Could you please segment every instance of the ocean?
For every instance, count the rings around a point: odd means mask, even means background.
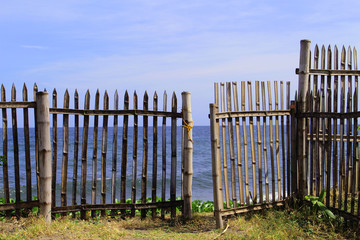
[[[210,131],[210,126],[194,126],[193,131],[193,200],[213,200],[212,175]],[[113,128],[109,126],[108,130],[106,160],[107,203],[110,203],[111,191],[112,162]],[[20,171],[21,199],[26,199],[26,183],[25,160],[23,128],[18,128]],[[74,127],[69,127],[69,148],[67,196],[67,203],[71,203],[74,160]],[[94,129],[90,126],[87,155],[87,202],[91,203],[92,171],[93,145],[93,139]],[[129,127],[128,132],[127,171],[127,187],[126,198],[131,198],[132,174],[133,138],[133,127]],[[9,173],[10,197],[15,199],[15,189],[13,144],[11,128],[8,131],[8,157]],[[58,137],[57,141],[58,145],[57,150],[57,183],[56,187],[57,205],[59,205],[60,201],[61,175],[63,142],[62,138],[63,132],[63,128],[57,128]],[[138,130],[137,175],[137,199],[140,199],[141,193],[142,153],[142,138],[143,130],[140,126]],[[147,197],[151,196],[153,152],[153,128],[149,126],[148,137],[149,141],[148,160]],[[120,200],[120,179],[122,140],[122,127],[118,127],[117,152],[116,198]],[[166,199],[170,198],[170,176],[171,154],[171,129],[168,125],[166,129],[167,163]],[[178,126],[177,131],[177,196],[181,196],[181,139],[182,127]],[[158,126],[158,148],[157,196],[161,196],[162,166],[162,154],[161,150],[162,142],[162,128]],[[102,127],[98,128],[97,173],[97,203],[100,203],[100,196]],[[32,195],[36,197],[35,156],[35,145],[34,130],[32,127],[30,131],[32,178]],[[79,153],[78,161],[77,202],[80,202],[81,150],[82,138],[82,128],[80,128]],[[0,167],[0,197],[4,196],[3,178],[2,167]],[[252,168],[250,160],[249,163],[249,187],[252,192]],[[250,136],[248,127],[248,135],[249,159],[251,159]],[[271,180],[270,167],[270,157],[268,157],[269,177]],[[280,144],[280,158],[282,162],[282,148]],[[230,162],[228,164],[229,180],[230,182]],[[2,149],[3,145],[1,140],[0,147],[0,154],[2,154]],[[268,147],[268,154],[270,154],[270,147]],[[256,139],[256,127],[255,129],[255,141]],[[2,136],[2,129],[0,129],[0,133]],[[256,154],[258,148],[255,146]],[[269,125],[267,131],[269,135]],[[267,142],[269,146],[269,138]],[[244,147],[242,144],[242,151]]]

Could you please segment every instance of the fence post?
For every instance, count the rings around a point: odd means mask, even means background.
[[[300,58],[299,69],[298,92],[298,110],[300,114],[306,112],[306,99],[309,88],[309,80],[310,58],[310,48],[311,40],[301,40],[300,45]],[[299,179],[299,196],[301,200],[305,196],[306,186],[306,164],[305,162],[307,157],[306,154],[306,122],[305,118],[301,117],[298,120],[298,129],[299,143],[298,147]]]
[[[49,99],[48,94],[46,91],[42,92],[37,92],[36,97],[36,110],[37,118],[36,123],[38,128],[39,157],[40,184],[39,195],[40,215],[45,217],[46,222],[51,222],[51,152],[50,129]]]
[[[223,228],[223,223],[221,215],[221,211],[223,207],[222,205],[223,205],[221,198],[222,197],[221,192],[221,187],[222,183],[220,179],[220,163],[219,154],[217,154],[217,149],[218,141],[219,134],[216,122],[216,118],[215,114],[217,109],[215,104],[210,104],[210,123],[211,143],[212,165],[213,187],[214,202],[214,206],[216,225],[217,228]]]
[[[193,125],[191,106],[191,96],[190,92],[182,92],[182,106],[183,120],[185,121],[184,125],[192,126],[187,129],[187,133],[184,134],[184,150],[183,148],[184,154],[184,176],[183,183],[184,205],[184,216],[187,220],[192,218],[192,189],[193,167],[193,153],[192,130],[191,128]]]

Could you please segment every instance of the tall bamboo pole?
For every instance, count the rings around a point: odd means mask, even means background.
[[[45,217],[46,222],[51,222],[51,158],[51,152],[50,129],[50,124],[49,103],[48,94],[45,90],[45,92],[37,92],[36,103],[37,119],[36,123],[38,127],[39,132],[39,154],[40,184],[39,199],[40,211],[39,209],[40,215]]]
[[[301,40],[300,47],[300,60],[299,67],[298,92],[299,96],[298,100],[298,104],[300,113],[306,112],[306,96],[308,91],[309,85],[309,79],[310,57],[310,47],[311,41],[307,40]],[[298,149],[299,173],[299,196],[302,200],[305,194],[306,184],[305,168],[306,164],[305,165],[306,155],[306,132],[305,134],[306,126],[306,118],[298,118],[298,136],[299,142]]]
[[[218,144],[219,130],[217,123],[217,120],[215,115],[217,111],[216,104],[210,104],[210,119],[211,141],[212,164],[213,187],[214,203],[216,226],[218,228],[223,228],[223,223],[221,215],[221,210],[223,209],[223,205],[221,197],[222,193],[221,189],[222,181],[220,176],[221,174],[220,163],[219,159],[221,155],[217,153]]]
[[[184,217],[188,219],[192,219],[192,189],[193,167],[193,150],[192,133],[192,129],[193,124],[191,106],[191,96],[190,92],[182,92],[182,106],[183,118],[187,126],[188,126],[187,131],[184,135],[184,180],[183,184],[184,202]]]

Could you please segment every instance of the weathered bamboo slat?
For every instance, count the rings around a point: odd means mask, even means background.
[[[253,117],[251,117],[249,118],[250,136],[251,145],[252,163],[252,172],[253,182],[252,180],[253,186],[253,195],[252,199],[253,203],[257,203],[257,191],[256,172],[256,162],[255,145],[254,132],[254,128]],[[249,106],[249,110],[251,111],[253,107],[252,98],[252,90],[251,83],[252,82],[248,81],[248,94]]]
[[[342,205],[342,196],[345,185],[345,157],[344,140],[343,142],[344,136],[344,119],[340,119],[340,139],[341,137],[340,144],[340,156],[339,163],[340,161],[339,172],[339,193],[338,204],[338,208],[341,209]],[[341,113],[345,112],[345,76],[341,76],[340,89],[341,93],[340,94],[340,111]],[[341,56],[341,69],[345,69],[345,65],[346,53],[344,46],[342,49]]]
[[[118,116],[114,116],[113,134],[112,149],[112,176],[111,181],[112,179],[111,190],[111,203],[115,203],[116,195],[116,185],[117,165],[117,149],[118,129]],[[119,106],[119,98],[117,90],[116,89],[114,96],[114,109],[117,110]],[[123,128],[127,130],[127,124],[124,123]],[[112,216],[114,216],[115,212],[111,212]],[[128,96],[127,91],[125,95],[126,96]],[[124,105],[126,105],[125,102]],[[125,122],[125,117],[124,120]]]
[[[264,167],[265,181],[266,199],[267,202],[270,202],[269,195],[269,174],[268,170],[267,145],[267,140],[266,142],[267,137],[266,130],[267,126],[266,121],[266,117],[263,117],[263,143],[264,161]],[[265,82],[261,82],[262,94],[262,106],[263,110],[266,110],[266,98],[265,94],[266,90],[265,86]]]
[[[138,136],[138,116],[136,115],[134,115],[133,140],[133,150],[132,167],[133,165],[132,174],[132,186],[131,203],[134,204],[135,204],[136,200],[136,193],[137,173],[137,156]],[[133,99],[134,101],[133,106],[134,110],[137,110],[138,106],[138,99],[136,91],[134,93]],[[135,216],[135,210],[132,210],[132,216]]]
[[[177,131],[176,124],[177,120],[174,116],[171,120],[171,165],[170,186],[170,200],[175,202],[176,198],[176,178],[177,166],[176,139]],[[177,98],[174,91],[172,98],[172,112],[176,112],[177,110]],[[174,219],[176,215],[176,208],[172,207],[171,210],[171,218]]]
[[[276,193],[275,186],[275,175],[274,150],[274,146],[273,137],[274,139],[273,130],[273,119],[271,116],[269,121],[270,129],[270,141],[269,139],[270,145],[271,168],[271,172],[272,180],[271,178],[272,184],[272,200],[274,203],[275,199],[275,195]],[[272,101],[271,88],[271,84],[268,80],[267,84],[268,86],[268,103],[269,109],[271,112],[272,108]]]
[[[319,134],[322,135],[322,141],[319,142],[319,155],[318,155],[320,167],[319,168],[319,177],[320,185],[319,192],[317,192],[317,195],[321,194],[320,193],[324,188],[324,181],[325,159],[325,131],[326,133],[325,124],[325,119],[321,118],[319,120]],[[320,87],[320,112],[324,112],[326,111],[325,106],[326,102],[325,101],[325,76],[321,74]],[[321,51],[321,69],[325,69],[325,63],[326,59],[325,54],[326,56],[326,51],[324,46],[323,44]]]
[[[76,205],[77,203],[76,198],[77,192],[78,172],[79,152],[79,116],[75,116],[74,121],[74,157],[73,162],[74,160],[73,177],[72,197],[72,205]],[[74,107],[75,109],[79,109],[79,99],[78,92],[79,91],[75,90],[74,99]],[[75,215],[72,216],[75,217]]]
[[[295,112],[298,108],[300,106],[296,106],[296,101],[298,100],[297,96],[297,92],[295,92],[295,94],[294,101],[291,101],[291,160],[290,164],[291,174],[291,193],[299,193],[298,188],[299,190],[299,184],[298,178],[299,180],[298,169],[298,163],[297,159],[298,153],[298,149],[296,146],[298,140],[299,142],[297,128],[296,122],[297,120],[295,117]],[[264,140],[266,139],[265,137]]]
[[[106,181],[106,169],[107,161],[106,157],[107,153],[108,123],[108,116],[104,114],[103,118],[102,137],[101,162],[101,194],[100,203],[105,205],[106,201],[106,188],[107,190]],[[104,110],[108,110],[109,108],[109,97],[107,93],[107,91],[105,91],[104,98]],[[101,214],[103,216],[105,215],[105,211],[102,211]]]
[[[309,130],[310,130],[310,151],[309,155],[310,161],[310,188],[310,195],[314,196],[314,190],[316,193],[316,187],[315,189],[316,183],[316,170],[315,172],[316,166],[316,160],[315,155],[317,151],[315,147],[315,143],[316,137],[314,137],[314,134],[316,130],[315,122],[315,118],[311,118],[310,122],[311,126]],[[309,112],[314,112],[316,100],[316,94],[315,96],[312,90],[310,93],[310,102],[309,106],[310,106]]]
[[[358,148],[358,143],[354,142],[353,143],[353,160],[352,158],[353,164],[353,169],[352,174],[353,176],[351,184],[351,194],[352,192],[351,199],[351,214],[355,215],[355,202],[357,189],[358,175],[358,156],[359,153]],[[355,81],[353,101],[353,111],[357,111],[358,109],[358,77],[355,77]],[[354,138],[356,139],[357,138],[357,134],[358,124],[357,119],[353,119]],[[354,62],[354,69],[357,70],[357,52],[355,46],[353,50]]]
[[[286,110],[274,110],[270,111],[262,110],[264,111],[259,110],[261,111],[252,111],[228,112],[224,112],[216,113],[216,118],[220,119],[224,118],[247,117],[262,117],[281,116],[288,116],[290,115],[290,111]],[[303,115],[298,115],[301,116]]]
[[[326,112],[318,112],[308,113],[310,112],[302,113],[298,113],[297,112],[296,117],[301,118],[333,118],[342,119],[355,118],[359,118],[360,116],[360,112],[358,111],[356,112],[352,112],[348,113],[346,112],[342,113]],[[344,131],[345,136],[344,141],[347,141],[347,137],[345,132]],[[350,136],[350,140],[351,139],[354,137]],[[324,136],[323,135],[322,133],[320,137]],[[339,137],[339,133],[337,136]],[[326,132],[325,135],[327,135]]]
[[[39,201],[37,200],[35,201],[26,202],[14,203],[5,203],[0,205],[0,211],[9,211],[19,209],[25,208],[30,209],[34,207],[39,207]]]
[[[285,201],[278,201],[276,202],[266,203],[262,204],[258,204],[240,208],[234,209],[228,209],[221,212],[221,216],[224,217],[232,215],[236,215],[239,216],[240,214],[251,213],[249,212],[253,213],[257,211],[265,210],[266,209],[270,209],[276,207],[281,207],[285,205]]]
[[[2,154],[7,160],[8,158],[8,128],[7,113],[6,108],[2,108],[2,135],[3,149]],[[8,164],[6,160],[2,165],[3,169],[3,177],[4,191],[4,195],[5,203],[9,203],[10,202],[9,183],[8,168]],[[2,102],[6,102],[6,93],[4,85],[2,83],[1,90],[1,100]]]
[[[30,143],[29,128],[29,124],[28,109],[24,107],[23,111],[24,127],[24,135],[25,151],[25,155],[26,175],[26,184],[27,194],[26,192],[27,198],[26,196],[27,201],[31,201],[32,199],[31,179],[31,170],[30,151]],[[28,93],[26,85],[24,83],[23,90],[23,101],[28,101]]]
[[[319,49],[317,43],[314,50],[314,69],[317,70],[318,70],[319,66]],[[314,95],[316,95],[318,88],[318,74],[314,74],[316,75],[313,75],[313,91]]]
[[[233,126],[232,118],[227,118],[228,128],[229,143],[230,161],[231,181],[232,198],[233,204],[233,208],[237,208],[236,186],[236,182],[235,157],[235,150]],[[231,101],[231,83],[227,81],[226,86],[226,99],[227,111],[231,111],[232,110]]]
[[[148,157],[148,118],[147,116],[143,116],[143,147],[142,168],[142,172],[141,193],[141,197],[142,203],[146,203],[147,185],[147,177]],[[148,95],[146,91],[145,92],[143,102],[143,108],[144,110],[148,110]],[[142,209],[141,214],[141,218],[145,218],[146,216],[146,211]]]
[[[279,129],[279,116],[276,116],[275,119],[275,137],[276,135],[275,144],[276,150],[277,176],[277,182],[278,196],[278,200],[280,200],[282,199],[281,194],[281,178],[280,159],[280,148]],[[276,81],[274,82],[275,104],[275,110],[278,110],[279,108],[279,102],[278,86],[278,82]]]
[[[95,114],[94,119],[94,124],[93,143],[93,147],[92,166],[92,185],[91,202],[92,204],[96,204],[96,199],[97,179],[97,158],[98,150],[98,128],[99,116]],[[95,110],[99,110],[100,100],[100,94],[98,88],[95,97]],[[91,214],[92,218],[96,217],[96,212],[92,210]],[[84,123],[86,118],[84,116]]]
[[[156,208],[165,208],[182,206],[183,204],[183,200],[177,200],[173,202],[165,201],[167,202],[148,203],[144,204],[140,203],[134,204],[129,203],[121,204],[123,203],[113,204],[94,204],[96,205],[91,204],[81,205],[62,207],[56,207],[53,211],[54,213],[75,212],[82,210],[86,211],[107,210],[148,210]]]
[[[40,180],[39,163],[39,138],[38,127],[35,123],[35,154],[36,170],[37,188],[37,196],[41,195],[40,194]],[[36,95],[38,91],[38,88],[35,82],[33,89],[34,97],[34,102],[36,102]],[[37,111],[34,111],[34,119],[36,123],[37,121]]]
[[[320,122],[318,118],[316,118],[314,122],[315,126],[315,135],[316,133],[314,144],[315,142],[314,152],[315,150],[314,159],[314,169],[315,185],[316,195],[318,195],[321,190],[320,172],[321,167],[321,163],[319,158],[320,152],[319,154],[320,143],[318,142],[322,141],[322,138],[320,138]],[[319,112],[320,110],[320,91],[316,89],[316,96],[314,100],[315,101],[314,112]]]
[[[311,147],[310,165],[312,169],[310,173],[310,195],[317,195],[313,193],[319,193],[320,186],[319,173],[319,160],[318,156],[319,152],[319,119],[311,117],[311,127],[312,137],[311,142],[310,149]],[[312,93],[313,97],[310,97],[311,101],[312,101],[310,113],[317,113],[320,109],[318,106],[320,102],[320,98],[318,88],[318,75],[313,75],[313,89]],[[314,68],[318,70],[319,64],[319,49],[317,44],[314,51]]]
[[[128,116],[125,115],[123,119],[123,127],[122,146],[122,154],[121,171],[121,175],[120,194],[120,201],[121,203],[125,203],[126,199],[126,182],[127,162],[127,158],[128,138]],[[124,101],[124,109],[129,109],[129,96],[127,91],[125,92]],[[115,157],[116,159],[116,154]]]
[[[69,137],[69,115],[65,114],[63,116],[63,141],[62,162],[62,169],[61,190],[61,206],[66,206],[67,204],[67,186],[68,166],[68,157]],[[64,108],[69,108],[69,102],[70,100],[68,91],[66,90],[64,97]]]
[[[181,151],[181,184],[183,187],[184,175],[184,169],[185,171],[184,164],[185,164],[184,159],[185,155],[185,151]],[[185,146],[185,140],[186,128],[185,126],[187,125],[180,125],[182,126],[181,131],[181,149],[183,150]],[[184,199],[184,195],[183,188],[181,188],[181,198]],[[182,122],[183,124],[185,120],[185,119],[183,117]]]
[[[239,117],[236,117],[235,120],[236,141],[237,147],[236,145],[237,151],[237,161],[239,189],[240,195],[240,204],[243,205],[244,203],[244,194],[243,177],[242,158],[241,142],[240,129],[240,124]],[[239,111],[238,94],[237,84],[238,83],[234,82],[232,83],[233,89],[234,109],[235,111]]]
[[[152,202],[155,203],[156,201],[156,197],[157,179],[157,148],[158,140],[157,131],[158,123],[158,119],[155,115],[153,118],[153,160],[152,179]],[[153,99],[153,110],[156,111],[158,110],[158,96],[156,92],[155,93]],[[152,212],[152,217],[155,218],[156,214],[156,210],[155,208]]]
[[[346,178],[345,185],[344,206],[344,211],[347,211],[348,194],[350,191],[351,182],[352,176],[352,145],[350,141],[350,139],[348,139],[347,144],[346,153],[347,151],[346,158]],[[352,106],[352,77],[348,75],[347,107],[346,112],[351,112],[353,111]],[[349,46],[347,53],[347,60],[348,69],[351,70],[352,66],[352,53],[350,48]],[[352,123],[351,118],[348,118],[346,122],[347,130],[347,134],[348,138],[352,133]]]
[[[309,146],[310,142],[309,142],[308,138],[305,137],[305,154],[304,158],[305,162],[305,189],[307,195],[309,192]],[[310,93],[309,90],[306,94],[306,106],[305,111],[308,112],[310,107]],[[310,125],[310,118],[306,118],[305,120],[306,128],[305,126],[305,131],[306,135],[309,131]]]
[[[227,155],[226,136],[226,120],[222,118],[222,123],[221,121],[222,127],[221,131],[222,135],[221,137],[222,141],[222,154],[223,164],[224,178],[225,194],[226,208],[230,208],[230,195],[229,191],[228,174],[228,166]],[[225,110],[225,94],[224,83],[220,83],[221,111],[224,112]]]
[[[89,116],[85,116],[84,119],[84,123],[82,139],[82,146],[81,165],[82,169],[81,174],[81,204],[86,204],[86,190],[87,170],[87,154],[88,136],[89,120]],[[88,89],[85,96],[84,109],[89,109],[90,103],[90,94]],[[82,210],[81,213],[81,219],[85,219],[86,215],[86,211]]]
[[[246,201],[247,205],[250,205],[249,188],[249,178],[248,159],[249,161],[248,154],[248,142],[246,122],[246,118],[244,116],[242,119],[243,132],[244,144],[244,158],[245,178],[245,191]],[[242,104],[241,108],[244,112],[246,103],[245,100],[245,82],[241,82],[241,99],[242,97],[241,106]]]
[[[338,190],[338,143],[336,139],[337,138],[334,138],[333,147],[333,163],[334,161],[333,168],[333,200],[332,198],[333,203],[332,207],[335,207],[336,205],[337,200],[336,193]],[[338,112],[338,91],[339,87],[338,76],[334,76],[334,80],[333,105],[333,112]],[[334,69],[338,69],[338,50],[336,45],[335,44],[334,51]],[[333,135],[337,135],[338,133],[338,119],[334,118],[333,121]]]
[[[220,201],[221,203],[225,202],[223,200],[223,181],[221,165],[221,152],[220,135],[217,136],[220,136],[216,138],[217,142],[216,143],[216,155],[217,155],[215,160],[218,161],[216,164],[218,168],[217,174],[218,172],[220,182],[221,184],[219,185]],[[219,88],[219,83],[215,83],[214,85],[214,89],[215,109],[215,114],[219,112],[220,107]],[[215,121],[216,129],[217,133],[220,134],[220,122],[217,118]],[[223,209],[223,205],[219,204],[219,209]]]
[[[12,128],[13,138],[14,158],[14,166],[15,186],[15,192],[16,202],[20,202],[21,201],[20,194],[20,179],[19,158],[19,148],[18,139],[17,118],[17,113],[16,108],[12,108],[11,110],[12,116]],[[14,84],[13,83],[11,95],[11,100],[12,102],[16,102],[16,89]],[[16,213],[17,218],[21,217],[20,216],[20,210],[18,209],[17,208]]]
[[[98,110],[74,109],[52,108],[50,108],[50,113],[53,114],[60,114],[81,115],[85,115],[83,116],[90,115],[138,115],[152,117],[150,116],[165,117],[172,117],[181,118],[181,113],[175,112],[168,112],[145,110]],[[33,105],[26,104],[24,107],[28,107]],[[16,104],[12,105],[17,107],[17,105]]]
[[[326,133],[328,134],[328,138],[326,140],[326,146],[325,144],[326,150],[326,178],[325,182],[326,190],[326,204],[329,208],[330,204],[330,200],[331,180],[331,157],[332,153],[331,128],[331,120],[332,119],[328,118],[326,124]],[[331,84],[332,80],[330,75],[327,77],[326,106],[326,110],[327,112],[331,112],[332,104]],[[327,68],[331,70],[332,62],[332,55],[331,48],[329,45],[327,55]]]
[[[33,102],[29,101],[18,101],[16,102],[0,102],[0,108],[34,108],[36,107],[36,103],[34,100]]]
[[[290,176],[291,167],[290,169],[291,163],[290,165],[291,159],[291,137],[290,126],[291,128],[290,122],[290,118],[288,115],[286,118],[286,124],[287,128],[286,133],[287,138],[286,142],[287,150],[287,191],[287,197],[289,197],[291,193],[291,187],[290,189],[291,183],[291,174]],[[287,93],[286,99],[287,99],[286,103],[286,107],[289,111],[290,109],[290,82],[287,82],[286,87],[286,95]]]
[[[166,197],[166,119],[167,118],[163,117],[162,122],[162,190],[161,197],[162,201],[165,201]],[[166,91],[164,91],[163,100],[163,111],[166,112],[167,110],[167,96]],[[165,211],[163,208],[161,211],[161,218],[164,219],[165,217]]]
[[[284,116],[281,116],[280,120],[281,130],[281,143],[282,149],[281,147],[282,155],[282,165],[283,189],[283,193],[282,195],[284,199],[286,196],[286,163],[285,140],[285,135]],[[280,109],[283,110],[284,108],[284,85],[283,81],[280,81]]]
[[[52,118],[53,122],[52,133],[52,207],[53,209],[56,205],[56,193],[57,165],[57,114],[53,114]],[[54,89],[52,95],[52,107],[55,108],[57,107],[57,94],[56,89]]]
[[[352,159],[351,159],[353,166],[351,173],[352,176],[350,186],[351,197],[350,210],[351,214],[354,214],[355,210],[355,206],[356,188],[356,177],[357,173],[356,164],[357,152],[358,144],[355,142],[353,142],[352,151]],[[357,110],[358,106],[358,100],[357,93],[358,95],[357,88],[358,87],[357,84],[358,84],[355,79],[355,89],[353,98],[354,110]],[[353,119],[354,133],[354,136],[357,137],[357,130],[358,126],[357,119]],[[355,51],[354,54],[355,56]]]
[[[309,74],[312,74],[324,76],[360,76],[360,72],[359,70],[355,70],[335,69],[330,70],[324,69],[310,69]],[[298,68],[296,68],[296,74],[300,74],[298,73],[300,72]]]
[[[260,203],[263,203],[263,184],[262,165],[262,147],[261,128],[260,117],[257,117],[256,119],[257,125],[256,123],[257,129],[257,140],[258,162],[259,164],[258,163],[259,190]],[[256,81],[255,84],[255,91],[256,107],[256,111],[260,111],[260,96],[259,81]]]

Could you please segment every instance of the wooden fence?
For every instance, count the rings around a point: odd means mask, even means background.
[[[219,84],[215,82],[215,104],[210,104],[210,120],[214,191],[215,215],[218,227],[222,227],[223,223],[222,218],[226,216],[283,204],[283,200],[290,195],[290,118],[290,82],[272,82],[263,82],[255,81],[255,87],[252,82],[241,82],[241,110],[240,108],[238,88],[236,82],[230,83],[220,83],[220,98],[219,94]],[[225,202],[223,207],[223,196],[225,196]],[[255,100],[252,99],[255,92]]]
[[[310,41],[302,40],[301,47],[300,69],[295,70],[299,75],[299,92],[296,117],[298,121],[298,133],[305,132],[299,137],[298,160],[298,191],[301,196],[308,194],[319,195],[322,190],[326,191],[325,202],[326,206],[348,219],[359,221],[360,212],[359,195],[360,191],[359,176],[359,151],[358,120],[360,113],[358,109],[358,79],[360,75],[357,64],[357,49],[343,46],[340,54],[336,44],[333,50],[329,45],[328,48],[315,46],[313,54],[310,53]]]
[[[333,52],[330,46],[326,49],[322,45],[321,52],[316,44],[312,60],[309,40],[301,40],[300,66],[296,71],[299,76],[298,92],[290,105],[289,82],[286,89],[285,109],[283,103],[283,85],[280,81],[280,99],[278,92],[278,83],[274,81],[274,96],[271,90],[271,82],[267,83],[267,95],[265,82],[261,82],[262,104],[260,100],[260,83],[256,81],[254,91],[251,81],[247,83],[248,102],[246,102],[246,83],[241,81],[241,111],[239,108],[237,83],[231,83],[220,83],[220,99],[219,95],[219,85],[215,83],[215,103],[210,105],[210,117],[215,215],[218,228],[223,226],[223,217],[269,207],[282,205],[286,197],[296,197],[303,200],[306,195],[319,196],[322,191],[326,192],[325,203],[328,208],[348,220],[360,222],[360,181],[358,121],[359,116],[358,79],[360,75],[357,64],[357,50],[343,47],[340,54],[335,45]],[[255,109],[251,97],[255,91]],[[275,103],[275,111],[272,106],[273,99]]]
[[[90,211],[93,218],[99,209],[103,215],[106,210],[111,210],[112,215],[119,209],[124,216],[125,210],[131,210],[131,215],[135,215],[135,210],[141,210],[141,216],[145,218],[147,210],[152,209],[152,217],[156,216],[156,209],[161,208],[161,216],[164,217],[166,207],[171,209],[171,218],[175,217],[177,206],[182,206],[185,218],[191,218],[192,186],[192,134],[191,127],[182,131],[181,175],[177,176],[177,165],[179,157],[177,155],[177,125],[179,117],[189,126],[193,126],[191,114],[190,93],[182,92],[182,112],[178,112],[177,98],[174,92],[171,101],[171,111],[167,111],[167,95],[165,91],[163,98],[163,110],[158,110],[158,96],[155,91],[153,99],[153,109],[149,110],[149,98],[146,91],[143,98],[143,108],[138,110],[138,97],[135,91],[133,98],[133,109],[129,109],[129,96],[126,91],[124,98],[124,109],[119,111],[119,99],[117,90],[114,95],[114,109],[109,110],[109,97],[106,91],[103,100],[103,110],[99,108],[100,96],[99,91],[95,94],[94,109],[90,109],[90,92],[86,92],[83,109],[79,109],[79,96],[76,90],[74,96],[74,107],[70,108],[70,95],[66,90],[62,108],[58,107],[56,89],[52,95],[52,107],[46,106],[49,101],[47,93],[38,92],[35,84],[33,102],[28,102],[26,86],[24,85],[23,102],[16,102],[16,88],[12,87],[12,101],[7,103],[3,86],[1,106],[3,115],[3,156],[8,157],[7,121],[6,108],[12,108],[12,131],[13,135],[16,203],[9,203],[9,192],[8,163],[3,163],[4,193],[6,203],[0,206],[0,210],[6,210],[17,209],[19,216],[19,210],[23,208],[51,205],[51,214],[81,211],[81,218],[86,218],[86,213]],[[19,156],[16,108],[23,108],[24,126],[27,197],[26,201],[20,198]],[[158,118],[162,118],[161,144],[161,201],[157,200],[158,170],[158,144]],[[29,119],[28,112],[30,108],[34,108],[35,134],[34,158],[30,158],[29,127]],[[142,144],[141,195],[141,203],[136,202],[137,198],[137,171],[140,144]],[[167,163],[167,118],[171,118],[171,126],[170,167]],[[111,157],[107,157],[107,147],[109,127],[109,117],[113,117],[112,134],[112,152]],[[31,201],[33,194],[31,190],[31,174],[36,174],[36,179],[39,201]],[[118,156],[118,140],[119,116],[123,118],[122,131],[121,157]],[[73,116],[73,150],[69,151],[69,116]],[[97,156],[99,140],[98,141],[99,119],[102,123],[101,148],[101,156]],[[181,199],[177,201],[176,180],[181,177],[182,194]],[[126,181],[131,181],[131,203],[126,202]],[[166,202],[166,194],[167,190],[166,181],[169,168],[170,170],[170,200]],[[62,135],[60,140],[58,132],[58,115],[62,115]],[[45,191],[40,179],[47,181],[50,175],[52,184]],[[148,191],[147,187],[148,179],[151,179],[151,202],[147,201]],[[133,143],[129,144],[129,124],[133,121],[132,134]],[[149,141],[149,118],[152,118],[152,135],[153,139]],[[89,139],[90,123],[90,116],[93,120],[93,137]],[[48,177],[44,165],[51,163],[51,172]],[[50,199],[41,199],[42,193],[49,191]],[[69,169],[72,173],[71,192],[69,190]],[[127,180],[127,173],[131,163],[131,179]],[[91,200],[88,194],[87,187],[91,181]],[[36,162],[36,173],[31,167],[31,160]],[[111,159],[111,173],[106,172],[109,163],[108,159]],[[107,189],[111,189],[110,201],[107,201]],[[61,153],[61,169],[58,168],[58,157]],[[50,141],[50,114],[52,125],[52,137]],[[142,129],[142,141],[138,139],[139,129]],[[148,168],[150,162],[152,167],[152,174],[148,175]],[[97,183],[98,171],[100,171],[100,187]],[[120,176],[120,190],[115,186]],[[132,157],[128,152],[129,145],[132,145]],[[57,172],[61,170],[61,179],[57,179]],[[51,151],[51,155],[47,154],[47,143]],[[62,152],[58,153],[58,146],[62,146]],[[91,174],[86,173],[91,164]],[[60,197],[60,207],[55,203]],[[153,152],[149,162],[149,150]],[[101,166],[97,166],[98,159],[101,160]],[[119,193],[119,202],[117,202],[117,190]],[[36,95],[41,96],[41,100],[37,100]],[[50,210],[43,214],[49,216]],[[49,130],[49,139],[45,136]],[[106,181],[110,174],[110,183]],[[88,153],[92,149],[92,156]],[[139,116],[142,121],[139,125]],[[71,197],[71,203],[67,200]]]

